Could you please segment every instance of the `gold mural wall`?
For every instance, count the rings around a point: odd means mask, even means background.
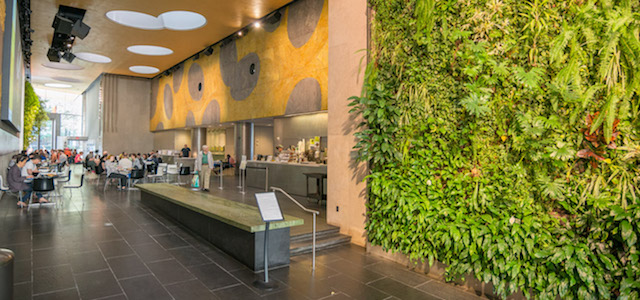
[[[209,55],[200,54],[197,60],[190,59],[182,63],[179,70],[175,71],[170,75],[153,79],[152,86],[150,130],[154,131],[261,118],[316,111],[327,110],[328,78],[328,7],[327,0],[299,0],[282,9],[282,16],[279,24],[266,24],[261,28],[252,28],[248,33],[229,44],[215,46],[213,54]]]

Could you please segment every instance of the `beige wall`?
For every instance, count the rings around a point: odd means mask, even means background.
[[[273,155],[275,150],[274,147],[274,130],[273,126],[259,126],[255,125],[254,128],[254,151],[255,155]]]
[[[274,118],[274,143],[287,147],[291,145],[296,145],[302,139],[308,140],[316,136],[327,137],[328,133],[328,113],[317,113],[315,114],[303,115],[291,117],[279,118]]]
[[[183,148],[185,144],[189,145],[193,151],[192,138],[192,133],[190,129],[179,129],[175,130],[160,131],[152,133],[153,135],[153,150],[179,150]]]
[[[150,152],[154,146],[154,135],[149,130],[148,121],[151,85],[149,79],[115,75],[111,74],[105,74],[101,82],[103,93],[103,126],[103,148],[111,153],[130,152]]]
[[[235,135],[235,129],[233,126],[226,128],[226,136],[225,153],[231,155],[237,161],[238,159],[235,152],[235,139],[234,141]]]
[[[354,164],[355,153],[351,150],[356,143],[353,133],[358,122],[349,116],[348,97],[360,94],[362,85],[362,73],[359,69],[359,63],[363,53],[357,51],[367,48],[367,0],[329,0],[329,83],[328,106],[328,137],[330,146],[328,150],[328,185],[327,220],[329,224],[340,226],[342,233],[351,235],[353,243],[364,246],[366,240],[364,228],[365,224],[365,193],[366,185],[363,181],[366,169],[365,164]],[[335,211],[338,206],[340,211]]]

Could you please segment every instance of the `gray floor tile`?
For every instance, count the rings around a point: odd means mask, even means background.
[[[160,284],[154,276],[150,275],[146,275],[144,276],[121,280],[120,283],[126,294],[129,300],[147,300],[151,299],[156,300],[173,299],[167,292]]]
[[[110,258],[107,261],[117,279],[127,278],[147,274],[151,273],[137,255],[131,255],[129,256],[124,256],[120,257]]]
[[[431,299],[436,300],[441,300],[441,298],[423,292],[410,287],[390,278],[384,278],[382,279],[368,284],[368,285],[390,295],[401,299],[412,300],[427,300]]]
[[[77,288],[74,288],[72,289],[63,290],[45,294],[35,295],[32,300],[69,300],[80,299]]]
[[[444,299],[450,299],[473,300],[478,300],[483,298],[467,292],[460,289],[453,288],[450,284],[434,280],[432,280],[421,285],[416,288],[420,290],[429,294],[437,296]]]
[[[121,294],[123,293],[115,278],[111,271],[107,270],[79,274],[75,276],[78,288],[82,299],[92,299],[99,298]]]
[[[75,287],[75,284],[70,265],[62,265],[58,266],[48,267],[33,270],[33,294],[39,294],[61,290],[68,289]]]
[[[154,274],[159,281],[163,284],[169,284],[195,279],[195,276],[192,274],[174,259],[169,260],[165,260],[146,264],[147,266]]]
[[[173,297],[177,300],[214,300],[219,298],[217,297],[198,280],[192,280],[184,282],[168,285],[167,284],[166,288]]]

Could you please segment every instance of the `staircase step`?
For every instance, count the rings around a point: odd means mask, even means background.
[[[292,236],[290,237],[290,241],[293,245],[294,242],[312,241],[313,234],[311,231],[310,233],[300,234],[301,235]],[[333,226],[330,228],[325,230],[319,231],[316,232],[316,239],[320,239],[319,238],[324,236],[333,235],[339,233],[340,228],[338,227],[333,227]]]
[[[343,234],[335,233],[336,234],[325,235],[320,238],[317,237],[316,242],[316,251],[327,249],[343,245],[350,244],[351,237]],[[293,256],[300,255],[312,252],[313,245],[311,240],[305,241],[292,242],[290,246],[290,255]]]

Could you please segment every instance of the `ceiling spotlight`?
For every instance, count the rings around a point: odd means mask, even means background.
[[[260,28],[261,27],[261,23],[259,22],[255,22],[254,25],[255,28]]]
[[[281,19],[282,15],[280,12],[281,11],[276,11],[276,12],[268,16],[265,20],[267,22],[271,24],[276,24]]]
[[[214,50],[215,49],[211,46],[210,46],[206,48],[204,52],[205,54],[205,55],[209,56],[213,54]]]
[[[47,53],[47,58],[48,56],[49,61],[54,62],[60,62],[61,55],[60,54],[58,50],[53,48],[50,48]]]
[[[200,53],[196,53],[193,58],[194,61],[198,59],[199,59]]]
[[[243,31],[239,31],[237,34],[239,35],[237,36],[243,36]]]
[[[76,56],[72,53],[67,51],[67,52],[64,53],[62,57],[63,58],[68,62],[70,63],[74,60]]]

